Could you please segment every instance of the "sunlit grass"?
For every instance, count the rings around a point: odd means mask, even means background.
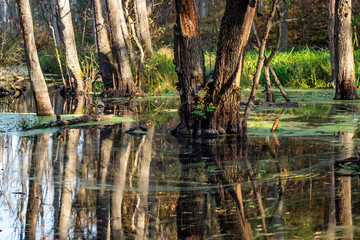
[[[331,75],[331,68],[329,52],[324,49],[317,50],[306,47],[300,49],[283,52],[278,52],[275,56],[271,64],[284,87],[295,88],[326,88]],[[174,85],[178,80],[173,61],[174,56],[173,49],[169,46],[163,46],[154,51],[153,57],[145,63],[143,69],[144,71],[142,84],[141,88],[147,93],[157,94],[172,93],[176,92]],[[258,54],[255,50],[250,50],[246,53],[241,83],[246,88],[250,86],[256,70],[256,66],[258,58]],[[40,60],[45,71],[44,72],[54,71],[56,74],[58,71],[55,59],[48,59],[54,55],[44,51],[40,53]],[[216,57],[216,51],[204,51],[206,74],[208,74],[214,69]],[[360,87],[360,50],[354,52],[356,79],[357,86]],[[81,59],[85,59],[86,55],[80,50]],[[260,82],[263,86],[264,74],[262,74]],[[268,51],[267,55],[271,54]]]

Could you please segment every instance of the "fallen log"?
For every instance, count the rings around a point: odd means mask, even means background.
[[[69,120],[63,119],[62,120],[60,115],[56,115],[57,119],[58,120],[50,123],[44,124],[34,126],[23,130],[31,130],[48,128],[55,127],[62,127],[74,125],[82,123],[95,122],[97,122],[109,120],[114,116],[112,115],[105,115],[101,113],[98,114],[85,114],[77,118],[71,119]]]

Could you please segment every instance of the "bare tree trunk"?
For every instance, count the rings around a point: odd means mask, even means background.
[[[121,27],[123,34],[124,40],[128,50],[130,57],[131,63],[134,64],[136,60],[136,56],[134,47],[132,46],[131,39],[128,26],[127,27],[126,17],[124,13],[123,2],[122,0],[118,0],[119,12],[118,12],[120,19],[121,23]],[[131,24],[130,22],[129,24]]]
[[[204,67],[201,46],[200,33],[198,20],[197,3],[191,0],[176,0],[177,21],[174,30],[175,35],[174,39],[175,45],[174,56],[174,60],[179,79],[179,84],[181,103],[179,110],[180,114],[181,122],[178,126],[172,133],[183,135],[212,135],[237,133],[241,136],[242,130],[239,111],[241,96],[241,90],[237,81],[237,77],[242,70],[241,64],[242,64],[256,8],[257,0],[243,1],[229,0],[227,3],[224,16],[222,20],[215,67],[214,75],[203,82]]]
[[[255,13],[257,0],[243,1],[228,0],[224,16],[222,20],[215,67],[214,76],[214,80],[209,86],[210,99],[207,101],[216,107],[215,111],[207,113],[207,124],[205,134],[214,134],[237,133],[242,136],[242,130],[239,111],[240,101],[241,97],[240,92],[240,87],[236,86],[235,82],[238,71],[242,71],[242,67],[239,68],[246,50],[246,47],[250,33],[251,27]]]
[[[334,27],[335,39],[335,65],[336,83],[336,87],[335,100],[340,99],[349,100],[358,99],[356,88],[355,75],[352,41],[351,18],[351,0],[338,0],[335,4],[335,23]]]
[[[149,16],[151,17],[153,13],[153,10],[154,4],[153,0],[146,0],[147,9],[148,15]]]
[[[245,109],[244,112],[244,118],[242,122],[242,133],[246,135],[247,131],[247,120],[254,102],[256,95],[258,87],[262,69],[263,66],[265,61],[265,53],[266,45],[271,28],[272,23],[272,19],[274,18],[276,12],[277,4],[277,0],[273,0],[271,13],[270,13],[268,18],[267,21],[266,29],[263,37],[261,41],[261,43],[259,51],[259,57],[258,59],[256,72],[254,77],[252,89]],[[270,60],[274,57],[275,53],[275,51],[271,54],[274,56],[270,56],[269,59]]]
[[[335,0],[329,0],[328,7],[328,29],[329,45],[330,59],[332,71],[331,72],[331,77],[329,81],[329,82],[333,82],[336,78],[337,73],[336,75],[335,58],[335,39],[334,41],[335,35],[334,29],[335,23]]]
[[[280,32],[280,44],[279,51],[286,51],[288,48],[288,22],[284,21],[281,23]],[[283,15],[282,19],[287,19],[288,17],[288,5],[286,1],[284,0],[282,0],[280,7],[281,14]]]
[[[56,0],[50,0],[51,15],[51,23],[54,30],[54,35],[56,44],[56,48],[57,46],[58,50],[60,50],[61,42],[60,32],[59,32],[57,15],[56,4]]]
[[[152,57],[153,51],[149,25],[148,16],[146,5],[146,0],[134,0],[134,4],[136,8],[136,14],[137,32],[138,38],[139,38],[141,42],[146,56],[148,57]]]
[[[195,95],[195,91],[204,80],[204,74],[205,70],[203,53],[201,49],[201,43],[200,28],[196,3],[198,2],[191,0],[186,0],[186,5],[183,0],[175,0],[176,14],[176,23],[174,27],[174,62],[179,81],[179,86],[181,105],[179,109],[180,119],[180,123],[173,133],[183,135],[201,135],[201,126],[202,116],[199,116],[192,113],[198,104],[201,104],[201,97]]]
[[[104,1],[98,0],[94,0],[94,14],[96,35],[99,63],[99,68],[102,79],[104,85],[104,89],[112,89],[114,85],[113,78],[113,66],[112,68],[113,58],[109,38],[109,34],[107,25],[106,20],[105,11],[106,7]]]
[[[29,0],[17,0],[18,7],[21,25],[23,33],[23,37],[28,61],[28,66],[31,84],[34,92],[34,96],[36,104],[37,111],[37,115],[42,116],[49,116],[54,114],[49,96],[47,87],[43,76],[38,57],[37,49],[36,48],[33,28],[33,24]]]
[[[200,16],[202,17],[206,17],[208,14],[208,0],[200,0],[199,2],[200,12]]]
[[[59,13],[60,31],[61,29],[63,43],[65,52],[66,65],[68,85],[71,88],[65,90],[72,90],[75,94],[80,95],[85,93],[84,84],[84,75],[81,69],[79,62],[77,50],[71,13],[70,4],[69,0],[57,0],[57,5]]]
[[[114,59],[114,63],[117,71],[115,84],[113,92],[109,92],[110,95],[115,96],[134,96],[136,92],[131,70],[128,53],[126,48],[123,34],[121,26],[121,20],[118,11],[119,8],[117,0],[106,0],[109,16],[109,20],[111,32],[112,40],[112,48]]]

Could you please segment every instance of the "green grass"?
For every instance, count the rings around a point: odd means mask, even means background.
[[[293,50],[286,52],[278,52],[274,58],[271,65],[274,69],[279,79],[284,86],[294,88],[321,88],[326,87],[328,81],[331,75],[331,67],[329,53],[327,50],[316,50],[307,48],[297,50]],[[254,51],[248,51],[245,58],[245,62],[242,81],[245,83],[250,83],[252,76],[255,73],[258,53]],[[262,73],[261,82],[265,79]],[[356,53],[360,55],[360,52]]]
[[[271,64],[283,86],[293,88],[322,88],[326,87],[331,75],[331,67],[329,53],[328,51],[323,49],[319,50],[315,50],[310,48],[303,48],[284,52],[278,52],[273,60]],[[154,88],[157,82],[161,82],[164,86],[167,79],[171,84],[177,81],[177,76],[174,70],[172,49],[166,48],[165,52],[163,47],[155,54],[155,56],[149,64],[151,66],[155,66],[156,73],[150,73],[151,75],[149,79],[152,84],[147,87],[150,89]],[[242,86],[247,87],[251,85],[253,75],[255,74],[258,57],[258,52],[249,50],[246,54],[244,67],[242,77]],[[206,74],[213,70],[215,63],[216,52],[206,51],[205,56]],[[354,53],[356,78],[356,82],[358,87],[360,86],[360,50],[356,50]],[[263,83],[264,79],[264,74],[262,74],[260,82]]]
[[[323,49],[317,50],[305,47],[300,49],[283,52],[278,52],[274,58],[271,64],[284,87],[295,88],[322,88],[326,87],[331,74],[331,68],[329,52]],[[173,49],[169,47],[163,46],[155,51],[152,59],[145,63],[144,68],[144,79],[142,84],[142,88],[145,92],[156,94],[176,92],[174,85],[177,80],[177,76],[173,62]],[[251,84],[254,73],[255,74],[258,55],[256,51],[249,50],[246,54],[245,59],[243,73],[241,82],[243,87],[249,87]],[[59,73],[57,64],[51,51],[49,52],[43,50],[40,54],[40,61],[45,72],[50,73]],[[215,64],[216,52],[212,51],[206,51],[205,56],[206,75],[213,70]],[[360,85],[360,50],[356,50],[354,53],[356,76],[356,81],[358,88]],[[90,55],[88,47],[86,52],[79,50],[80,59],[86,59],[86,54]],[[262,74],[260,82],[263,85],[264,78],[264,74]],[[271,54],[268,51],[267,55]]]

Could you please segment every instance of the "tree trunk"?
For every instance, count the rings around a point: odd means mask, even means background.
[[[116,77],[114,89],[109,94],[113,96],[123,97],[128,96],[134,96],[136,92],[134,84],[130,65],[129,58],[125,44],[124,38],[121,26],[121,20],[118,11],[119,8],[117,0],[106,0],[109,17],[109,23],[111,31],[112,41],[112,48],[114,59],[114,63],[116,67]]]
[[[146,0],[134,0],[134,4],[136,8],[136,15],[137,33],[138,37],[140,40],[144,50],[145,54],[145,56],[150,57],[152,57],[153,52],[149,26],[148,15],[146,4]]]
[[[256,9],[257,0],[244,1],[228,0],[221,26],[214,75],[214,80],[209,86],[209,96],[208,103],[212,103],[216,107],[215,111],[206,113],[207,119],[204,134],[224,134],[235,133],[242,134],[242,130],[239,111],[241,97],[240,93],[241,89],[235,82],[238,71],[242,71],[242,68],[239,68],[246,50],[246,47]]]
[[[148,15],[149,16],[151,17],[153,13],[153,9],[154,5],[153,0],[146,0],[147,9]]]
[[[335,100],[340,99],[349,100],[358,99],[356,88],[355,76],[354,63],[352,42],[351,19],[351,0],[338,0],[335,4],[335,24],[334,28],[335,38],[335,65],[336,83],[336,87]]]
[[[60,34],[58,26],[57,12],[56,7],[56,1],[54,0],[50,0],[50,4],[51,12],[52,16],[51,17],[52,26],[54,30],[54,34],[55,40],[58,50],[60,50],[61,42]]]
[[[174,61],[179,81],[179,86],[181,105],[179,109],[180,117],[180,123],[173,133],[183,135],[201,135],[201,123],[204,117],[192,113],[198,104],[203,104],[200,96],[195,96],[195,91],[200,85],[204,77],[204,60],[203,53],[201,49],[201,44],[200,29],[196,1],[192,0],[175,0],[176,14],[176,23],[174,27]]]
[[[177,128],[171,133],[183,135],[212,135],[238,133],[240,136],[242,130],[239,110],[241,97],[240,92],[239,82],[236,82],[236,77],[243,68],[238,66],[242,64],[256,8],[256,0],[244,1],[229,0],[222,21],[218,46],[214,75],[203,82],[204,69],[203,56],[201,49],[201,43],[197,7],[197,2],[190,0],[176,0],[177,21],[174,30],[175,35],[174,40],[175,41],[174,60],[179,80],[179,85],[181,104],[179,109],[181,121]]]
[[[201,0],[199,1],[200,11],[200,16],[202,17],[206,17],[208,14],[208,0]]]
[[[130,60],[132,64],[136,61],[136,56],[134,47],[132,46],[131,39],[128,27],[126,20],[126,15],[125,17],[124,10],[122,0],[118,0],[118,8],[119,6],[118,14],[120,18],[122,31],[123,33],[124,40],[128,50],[130,56]]]
[[[335,0],[329,0],[328,9],[328,27],[329,45],[330,59],[332,71],[331,70],[331,75],[330,82],[332,82],[334,81],[336,77],[335,58],[335,43],[334,39],[335,35],[334,35],[335,15]]]
[[[47,116],[54,115],[54,111],[53,111],[47,88],[41,69],[36,48],[33,28],[33,24],[29,0],[17,0],[18,7],[19,11],[20,21],[23,33],[24,42],[28,61],[28,66],[30,79],[34,93],[37,111],[37,115],[42,116]]]
[[[106,22],[105,9],[106,7],[103,1],[99,0],[94,0],[94,13],[97,48],[98,52],[99,64],[99,68],[103,83],[105,89],[110,89],[114,87],[113,78],[113,66],[112,68],[113,58],[111,48],[109,40],[108,30]]]
[[[66,66],[67,74],[68,85],[71,88],[65,90],[72,90],[75,94],[80,95],[85,93],[84,84],[84,75],[81,69],[79,62],[76,45],[74,31],[70,6],[69,0],[57,0],[59,15],[60,27],[65,53]]]
[[[241,125],[242,127],[242,135],[244,138],[247,134],[247,120],[254,102],[256,96],[260,78],[262,70],[265,60],[265,54],[266,44],[268,39],[272,24],[272,19],[274,18],[277,6],[277,0],[273,0],[273,3],[271,12],[268,17],[266,25],[266,29],[264,35],[261,40],[261,44],[260,46],[256,72],[253,81],[252,91],[251,91],[246,107],[244,111],[244,118]],[[274,49],[271,56],[268,59],[268,63],[269,65],[271,60],[274,56],[276,51]]]
[[[288,22],[285,21],[281,23],[280,32],[280,44],[279,51],[281,51],[282,52],[287,50],[288,48]],[[288,5],[285,0],[283,0],[280,6],[281,15],[282,13],[283,15],[282,19],[287,19],[288,17]]]

